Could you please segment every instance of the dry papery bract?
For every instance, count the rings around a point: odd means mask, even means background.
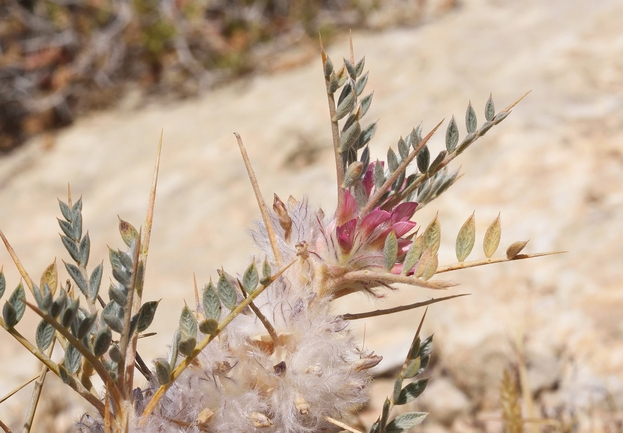
[[[76,432],[262,432],[312,432],[357,431],[348,422],[365,405],[373,368],[382,357],[364,349],[349,327],[349,321],[427,306],[462,294],[436,297],[391,309],[338,315],[332,312],[332,300],[357,293],[381,297],[400,283],[427,290],[446,289],[456,284],[432,276],[453,270],[538,256],[521,252],[526,242],[514,242],[502,258],[494,257],[502,235],[499,215],[487,230],[483,244],[485,258],[466,262],[475,244],[475,214],[469,217],[456,237],[457,263],[439,267],[438,258],[442,227],[437,215],[423,231],[411,220],[415,212],[447,190],[459,176],[447,169],[449,163],[508,115],[515,103],[496,113],[491,96],[485,106],[485,121],[480,127],[470,102],[465,117],[467,134],[461,139],[454,117],[446,128],[445,148],[433,157],[427,142],[442,123],[423,136],[421,126],[413,129],[387,152],[386,160],[372,159],[368,146],[377,124],[361,124],[373,97],[364,93],[368,75],[364,73],[365,59],[355,61],[352,51],[337,70],[323,49],[322,64],[328,99],[336,164],[338,201],[335,211],[327,214],[304,199],[274,197],[272,211],[264,202],[240,135],[236,136],[262,216],[251,233],[260,253],[239,274],[221,270],[196,293],[196,304],[183,306],[167,357],[157,358],[150,369],[137,351],[137,340],[148,333],[159,303],[150,299],[144,285],[158,176],[161,136],[146,220],[141,230],[120,219],[119,228],[124,247],[108,251],[112,279],[106,295],[101,288],[105,264],[89,264],[90,239],[82,224],[82,200],[59,201],[61,240],[69,256],[61,264],[71,279],[60,285],[56,260],[47,268],[37,285],[25,270],[4,235],[0,234],[26,285],[20,283],[4,304],[0,325],[43,364],[39,385],[49,370],[90,403],[96,411],[73,426]],[[420,324],[393,389],[370,432],[406,432],[423,420],[426,413],[408,412],[392,418],[392,407],[413,402],[424,390],[429,379],[423,377],[432,349],[432,337],[420,338]],[[33,343],[16,329],[27,307],[41,318]],[[34,391],[26,423],[31,426],[41,386]],[[62,347],[63,358],[55,361],[51,356],[54,345]],[[0,272],[0,296],[5,295],[5,277]],[[93,385],[94,374],[105,384],[102,390]]]

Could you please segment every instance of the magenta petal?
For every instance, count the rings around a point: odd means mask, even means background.
[[[398,222],[408,220],[412,217],[417,207],[418,207],[418,203],[414,202],[405,202],[395,207],[392,212],[392,222]]]
[[[357,220],[356,219],[352,219],[344,224],[336,228],[336,232],[338,243],[344,251],[349,251],[352,247]]]
[[[412,221],[401,221],[392,225],[392,227],[397,237],[399,238],[403,236],[407,233],[414,227],[415,227],[416,223]]]
[[[338,218],[338,222],[344,221],[348,221],[352,219],[356,216],[358,210],[357,205],[355,199],[350,192],[346,189],[345,193],[343,206],[341,212],[341,214],[337,216]]]
[[[391,214],[388,212],[377,208],[365,216],[362,221],[360,227],[360,231],[367,237],[381,224],[387,221],[391,218]]]

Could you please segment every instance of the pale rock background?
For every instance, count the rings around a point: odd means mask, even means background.
[[[503,369],[524,359],[536,401],[536,415],[576,420],[581,431],[612,431],[623,418],[623,130],[623,2],[615,0],[524,0],[465,0],[451,13],[418,27],[353,34],[357,59],[363,54],[371,76],[366,90],[375,92],[368,120],[380,119],[372,154],[383,158],[388,147],[422,121],[426,130],[455,113],[464,135],[463,117],[470,99],[482,122],[485,99],[493,92],[498,111],[530,89],[532,93],[514,109],[511,115],[454,162],[464,174],[455,186],[414,217],[425,227],[438,210],[443,232],[441,264],[453,263],[454,238],[464,220],[476,209],[478,242],[471,259],[483,257],[480,245],[485,228],[501,211],[503,232],[499,255],[513,241],[530,239],[527,252],[567,250],[567,254],[444,274],[461,285],[450,291],[472,295],[430,307],[424,332],[435,333],[436,355],[430,387],[414,407],[432,411],[423,428],[431,433],[485,431],[499,431],[499,382]],[[75,197],[84,197],[84,224],[92,239],[91,267],[107,257],[106,245],[118,248],[117,215],[139,226],[144,219],[159,132],[164,128],[164,146],[146,286],[146,300],[162,298],[153,329],[158,335],[140,343],[140,351],[146,360],[164,352],[185,301],[193,300],[193,271],[202,285],[221,267],[241,273],[255,251],[245,231],[259,215],[232,132],[242,134],[266,198],[305,195],[328,211],[334,209],[335,193],[329,125],[319,58],[286,72],[250,77],[193,100],[137,106],[130,94],[117,110],[90,114],[59,134],[50,149],[38,138],[0,161],[0,225],[35,280],[53,259],[67,258],[57,235],[58,197],[65,198],[68,181]],[[380,369],[387,372],[400,363],[422,314],[418,310],[352,324],[369,348],[386,358]],[[43,412],[53,414],[40,421],[35,431],[62,431],[85,410],[71,392],[51,380],[44,394]],[[0,395],[36,374],[39,366],[5,332],[0,335]],[[338,304],[339,311],[364,311],[428,299],[439,293],[404,287],[381,301],[354,297]],[[0,417],[17,431],[30,394],[30,387],[0,406]],[[372,402],[361,420],[369,425],[379,414],[383,399],[391,390],[391,379],[379,378],[372,388]],[[0,255],[10,290],[20,279],[4,250]],[[342,39],[328,50],[335,63],[348,54],[348,40]],[[29,312],[19,329],[31,336],[37,322]],[[432,141],[433,151],[442,149],[445,124]]]

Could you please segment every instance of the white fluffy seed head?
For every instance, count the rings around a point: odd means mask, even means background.
[[[319,296],[317,288],[323,258],[316,256],[312,246],[318,245],[324,221],[320,213],[310,211],[306,201],[288,200],[287,211],[292,220],[291,230],[287,239],[276,215],[273,220],[283,261],[297,259],[297,243],[306,242],[310,247],[308,256],[304,255],[253,302],[272,326],[275,333],[271,336],[256,314],[249,310],[237,316],[216,339],[210,343],[168,390],[153,413],[144,421],[138,416],[133,420],[132,431],[137,433],[176,432],[205,432],[218,433],[271,431],[283,433],[330,432],[340,429],[326,421],[323,417],[341,418],[367,401],[366,389],[370,379],[368,369],[380,361],[379,357],[361,351],[346,322],[331,313],[331,298]],[[267,256],[273,270],[278,269],[264,227],[259,223],[257,230],[252,233],[254,240]],[[140,392],[135,406],[138,415],[157,386],[155,381]]]

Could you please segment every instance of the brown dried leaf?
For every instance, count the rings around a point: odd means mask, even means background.
[[[494,254],[498,247],[500,242],[501,234],[501,230],[500,213],[488,228],[485,234],[483,245],[483,249],[485,254],[488,259]]]
[[[525,247],[529,241],[530,240],[526,241],[519,241],[515,242],[508,247],[506,251],[506,255],[507,259],[511,260],[515,259],[518,255]]]
[[[427,280],[428,280],[436,273],[438,266],[438,255],[434,255],[428,263],[422,275],[422,279]]]
[[[54,295],[57,289],[58,283],[58,276],[57,272],[56,261],[55,261],[47,267],[43,273],[40,280],[40,289],[43,290],[43,285],[47,284],[49,288],[52,295]]]
[[[284,231],[284,235],[286,242],[289,242],[290,240],[292,225],[292,220],[288,213],[286,208],[284,204],[278,196],[275,193],[274,196],[273,209],[277,215],[279,219],[279,223]]]

